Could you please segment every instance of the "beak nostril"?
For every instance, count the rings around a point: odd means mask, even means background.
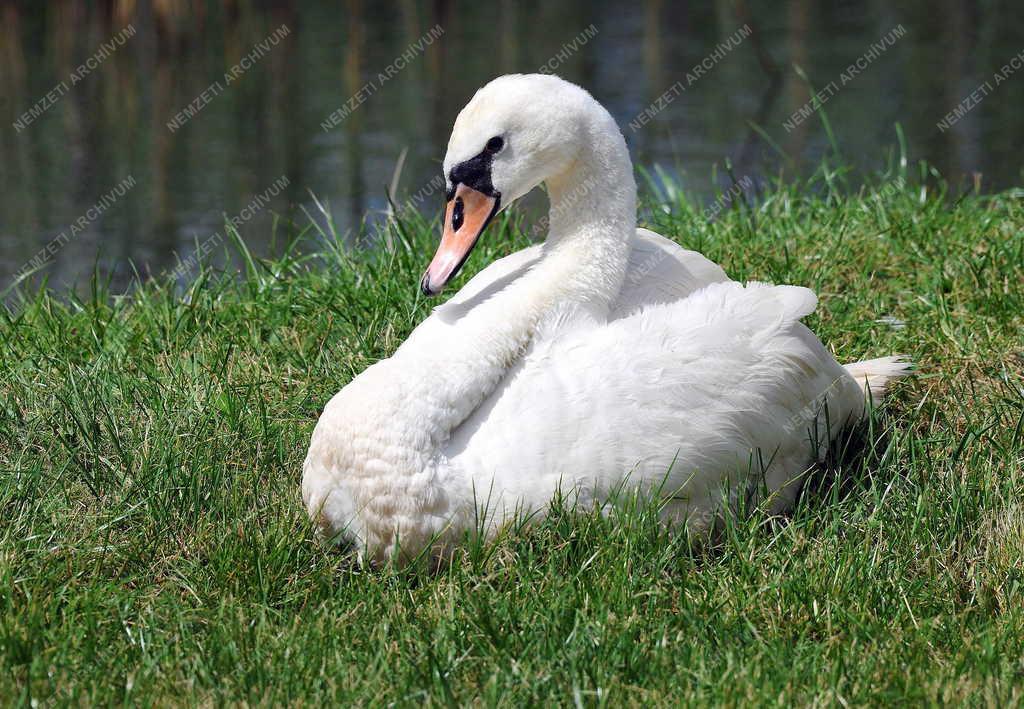
[[[461,197],[457,197],[455,203],[452,214],[452,230],[456,232],[461,228],[464,220],[464,204]]]

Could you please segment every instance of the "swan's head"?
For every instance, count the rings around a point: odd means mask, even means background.
[[[447,185],[447,200],[441,244],[420,283],[423,293],[434,296],[456,275],[492,217],[501,209],[527,193],[542,182],[567,171],[577,158],[591,132],[587,129],[596,119],[614,122],[604,109],[583,88],[552,75],[504,75],[483,86],[457,116],[448,145],[443,167]]]

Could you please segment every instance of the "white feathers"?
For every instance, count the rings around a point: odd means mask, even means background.
[[[865,395],[869,394],[874,401],[880,400],[893,380],[906,376],[912,371],[914,365],[901,355],[897,355],[861,361],[845,365],[847,371],[858,384]]]
[[[330,401],[314,432],[303,472],[303,499],[327,536],[344,536],[378,560],[401,550],[403,558],[457,539],[480,525],[489,534],[513,513],[543,512],[555,491],[575,490],[582,499],[599,503],[625,480],[631,486],[662,489],[673,497],[665,514],[697,531],[708,528],[726,500],[767,498],[772,511],[791,505],[801,476],[819,453],[812,444],[864,412],[864,383],[875,396],[907,367],[893,357],[842,367],[799,319],[814,311],[817,297],[804,287],[730,282],[720,267],[652,232],[635,228],[635,186],[626,145],[608,113],[582,89],[552,76],[503,76],[479,91],[456,122],[444,168],[474,155],[491,135],[503,135],[507,147],[494,160],[494,188],[504,195],[519,196],[544,179],[552,202],[548,241],[493,263],[423,322],[391,358],[369,367]]]

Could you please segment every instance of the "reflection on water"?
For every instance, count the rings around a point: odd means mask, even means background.
[[[498,74],[549,67],[588,88],[620,121],[637,163],[675,170],[694,194],[710,199],[727,158],[736,176],[758,182],[781,171],[806,174],[831,146],[817,114],[800,114],[812,95],[793,65],[803,66],[824,105],[843,157],[864,169],[880,167],[901,123],[913,158],[925,158],[956,184],[975,184],[990,191],[1021,182],[1020,144],[1024,130],[1024,71],[1001,68],[1024,57],[1024,15],[1016,2],[916,1],[899,8],[865,0],[830,3],[725,1],[689,4],[650,0],[636,4],[609,2],[364,2],[168,2],[164,0],[70,0],[60,3],[0,2],[0,292],[33,256],[55,286],[79,280],[98,263],[123,288],[136,270],[143,274],[172,270],[196,251],[219,246],[225,217],[239,218],[239,231],[255,253],[270,251],[273,215],[303,219],[302,208],[314,211],[310,191],[329,203],[335,222],[349,233],[387,209],[386,190],[402,152],[407,148],[398,193],[427,195],[423,208],[441,210],[435,179],[454,117],[478,86]],[[105,197],[128,179],[134,186],[111,205]],[[274,184],[286,184],[256,209],[250,206]]]

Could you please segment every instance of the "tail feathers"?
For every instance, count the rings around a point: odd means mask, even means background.
[[[870,395],[871,400],[878,401],[883,397],[893,380],[909,375],[913,368],[913,363],[901,355],[891,356],[857,362],[845,365],[845,368],[860,386],[866,396]]]

